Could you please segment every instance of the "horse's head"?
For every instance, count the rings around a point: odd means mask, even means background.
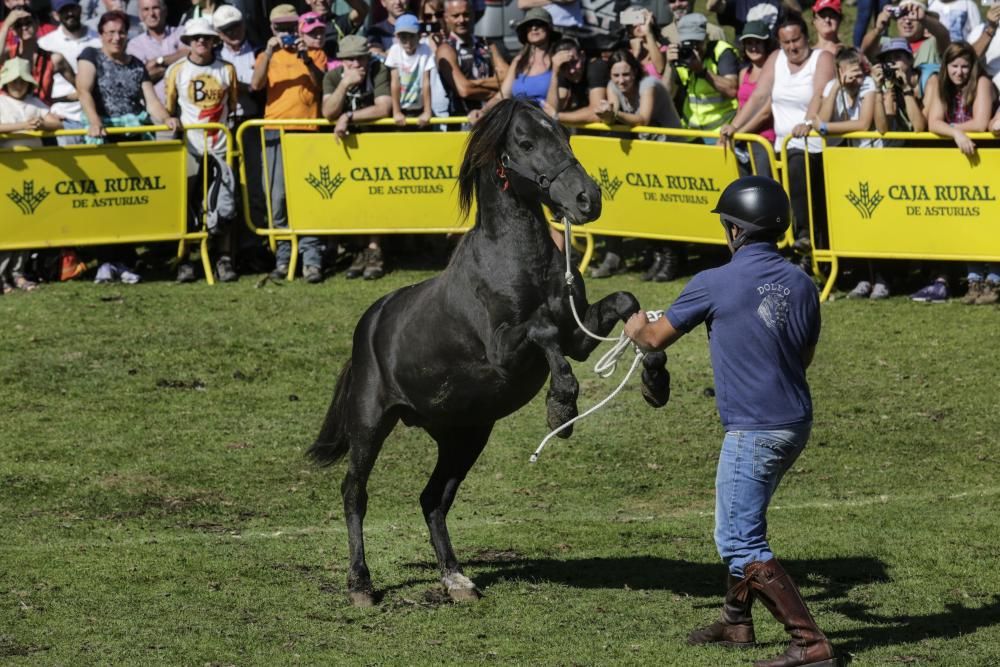
[[[569,145],[566,134],[560,125],[533,106],[518,100],[503,100],[489,111],[473,129],[468,142],[466,156],[460,171],[460,199],[463,210],[468,212],[476,184],[474,174],[479,168],[490,168],[497,176],[498,182],[506,180],[521,199],[539,200],[549,207],[557,218],[567,217],[571,223],[580,224],[598,219],[601,211],[601,191],[576,159]]]

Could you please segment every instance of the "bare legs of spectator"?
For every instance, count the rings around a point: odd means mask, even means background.
[[[271,202],[272,220],[275,228],[288,228],[288,221],[283,164],[280,142],[280,131],[268,129],[265,133],[265,151]],[[322,281],[322,245],[319,237],[309,236],[299,237],[298,245],[303,262],[303,274],[308,282],[314,283]],[[274,278],[281,279],[287,276],[291,258],[291,244],[287,241],[278,241],[277,246],[275,270],[270,275]]]

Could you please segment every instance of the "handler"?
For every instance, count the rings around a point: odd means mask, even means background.
[[[733,182],[723,193],[713,213],[719,213],[733,257],[727,265],[698,273],[662,317],[650,323],[642,310],[629,318],[624,331],[643,351],[663,350],[703,321],[707,326],[720,416],[726,431],[717,471],[715,537],[718,552],[728,567],[729,585],[719,621],[691,633],[689,644],[717,644],[733,647],[751,646],[755,640],[750,607],[757,596],[793,638],[785,653],[775,658],[755,663],[756,667],[833,667],[836,663],[831,645],[815,623],[795,585],[772,552],[767,540],[766,510],[778,484],[806,444],[811,430],[812,406],[805,372],[812,359],[821,328],[817,288],[801,269],[787,262],[777,252],[776,243],[789,225],[789,200],[779,185],[771,179],[751,175]]]

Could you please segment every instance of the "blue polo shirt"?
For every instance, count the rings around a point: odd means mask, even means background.
[[[714,376],[717,406],[725,430],[774,430],[812,421],[812,403],[802,358],[805,350],[818,342],[821,325],[817,290],[811,279],[797,267],[784,259],[773,244],[758,242],[742,246],[727,265],[698,273],[688,284],[666,313],[666,317],[675,329],[687,333],[702,322],[706,322]]]

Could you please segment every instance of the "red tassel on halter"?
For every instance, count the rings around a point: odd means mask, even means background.
[[[503,180],[502,191],[506,192],[509,187],[509,180],[507,180],[506,173],[504,166],[502,164],[497,167],[496,173],[499,178]]]

